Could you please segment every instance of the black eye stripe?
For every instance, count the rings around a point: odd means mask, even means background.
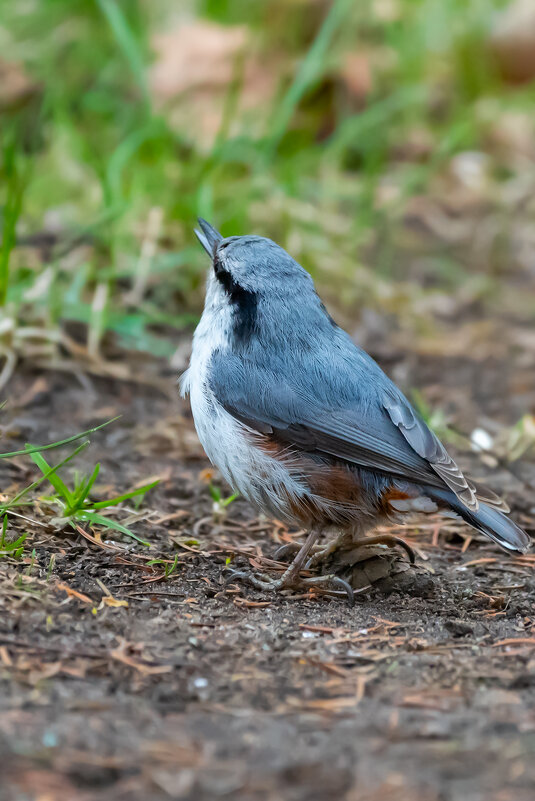
[[[237,341],[247,341],[250,336],[256,327],[257,297],[256,293],[245,289],[238,283],[234,279],[229,271],[225,270],[217,256],[214,259],[214,271],[215,275],[227,294],[234,309],[233,322],[233,332]]]
[[[232,301],[235,301],[241,293],[246,292],[234,279],[229,271],[224,268],[221,263],[216,259],[214,262],[214,272],[217,278],[225,290],[229,295]]]
[[[219,278],[222,274],[226,272],[222,265],[220,260],[217,255],[215,255],[213,263],[213,267],[215,275]]]

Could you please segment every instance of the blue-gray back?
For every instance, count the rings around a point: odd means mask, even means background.
[[[271,308],[274,298],[259,304],[257,329],[244,347],[215,352],[210,371],[210,385],[220,403],[234,416],[258,431],[267,434],[274,433],[288,444],[330,455],[375,470],[433,486],[449,486],[466,505],[478,507],[474,490],[438,440],[399,390],[368,355],[354,344],[346,333],[333,323],[313,290],[313,297],[301,297],[301,303],[284,304],[284,325],[277,325],[279,308]],[[288,306],[293,306],[293,319],[288,318]]]

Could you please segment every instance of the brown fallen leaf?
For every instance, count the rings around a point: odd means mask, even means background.
[[[116,598],[109,596],[104,596],[102,599],[102,603],[107,606],[115,608],[122,607],[129,607],[128,601],[124,600],[120,600]]]
[[[402,707],[412,707],[426,709],[434,709],[446,712],[462,704],[464,699],[462,693],[454,689],[450,690],[446,689],[442,690],[431,690],[425,689],[420,692],[410,692],[405,694],[397,704]]]
[[[40,86],[30,79],[19,64],[6,62],[0,60],[0,110],[10,110],[18,108],[23,105],[40,91]]]
[[[531,644],[535,645],[535,637],[521,637],[517,638],[513,637],[500,640],[492,644],[492,648],[501,647],[517,646],[524,644]]]
[[[489,144],[498,154],[499,158],[506,161],[519,156],[535,160],[535,127],[533,116],[530,112],[513,111],[509,110],[500,114],[492,123],[488,133]],[[533,339],[534,331],[527,331],[527,337]]]
[[[312,632],[323,633],[331,633],[335,632],[350,631],[340,628],[342,627],[337,627],[317,625],[307,624],[302,623],[298,625],[300,629]]]
[[[90,666],[90,662],[87,660],[76,660],[74,664],[62,665],[61,673],[70,676],[74,678],[85,678],[88,670]]]
[[[181,509],[174,512],[166,514],[154,520],[150,521],[152,525],[161,525],[164,523],[179,519],[184,518],[191,516],[191,511],[185,509]]]
[[[353,696],[328,698],[324,699],[318,698],[319,699],[304,700],[288,698],[289,705],[313,710],[332,712],[342,711],[342,710],[356,707],[360,700],[357,693]]]
[[[73,597],[83,602],[94,606],[95,602],[86,595],[70,587],[64,583],[59,583],[55,586],[57,590],[65,592],[70,598]]]
[[[44,801],[55,801],[60,798],[69,799],[69,801],[82,801],[87,798],[86,790],[79,790],[67,776],[55,770],[37,769],[28,762],[18,758],[13,760],[12,764],[6,766],[6,774],[3,778],[3,783],[9,779],[12,783],[12,787],[21,790],[26,797],[30,797]]]
[[[114,597],[110,591],[102,581],[98,578],[94,579],[98,585],[104,593],[100,603],[99,608],[100,609],[105,605],[113,608],[124,607],[128,607],[129,603],[125,600],[120,600]]]
[[[118,647],[109,652],[112,659],[128,666],[147,676],[164,674],[172,671],[172,665],[159,665],[138,661],[126,653],[129,645],[124,639]]]
[[[233,66],[233,58],[244,49],[247,41],[247,29],[243,26],[224,26],[201,20],[181,24],[170,31],[156,35],[152,41],[158,58],[152,68],[151,79],[152,89],[157,99],[168,100],[192,89],[217,86],[226,87],[232,78]]]
[[[190,22],[183,22],[168,32],[155,35],[152,44],[157,56],[150,73],[151,90],[157,107],[172,108],[170,115],[171,124],[188,129],[193,137],[208,147],[222,126],[225,98],[234,81],[240,81],[239,104],[232,117],[237,118],[242,110],[264,109],[264,114],[255,115],[255,121],[266,118],[278,83],[280,59],[270,64],[256,53],[250,32],[245,26],[225,26],[203,20],[197,20]]]
[[[17,399],[16,404],[18,408],[24,408],[32,404],[36,397],[47,392],[49,388],[49,384],[46,378],[41,376],[35,380],[21,396],[21,397]]]
[[[340,76],[350,95],[358,101],[364,100],[369,94],[372,88],[372,72],[369,53],[364,52],[351,52],[346,55],[342,63],[340,70]]]
[[[12,659],[6,646],[0,646],[0,660],[4,666],[8,667],[12,667],[13,663]]]
[[[198,475],[199,481],[205,484],[210,484],[214,479],[216,475],[216,471],[211,467],[207,467],[200,471]]]
[[[38,668],[30,671],[28,678],[28,680],[31,685],[35,685],[40,682],[52,678],[57,675],[62,671],[62,664],[59,660],[55,662],[43,664]]]
[[[347,678],[349,672],[333,663],[325,662],[306,656],[301,656],[299,662],[303,664],[308,664],[321,670],[326,673],[342,678]]]
[[[113,546],[107,543],[102,542],[99,532],[94,536],[85,531],[80,525],[76,523],[76,528],[80,535],[85,539],[95,545],[103,549],[108,550],[119,552],[125,550],[124,548]]]
[[[270,601],[251,601],[244,598],[239,597],[234,599],[233,603],[238,607],[243,608],[261,608],[270,606],[272,602]]]
[[[456,569],[463,569],[469,567],[482,565],[487,564],[494,564],[499,561],[494,557],[489,557],[487,558],[483,557],[477,559],[466,562],[456,567]]]
[[[497,17],[491,39],[491,48],[503,77],[511,83],[521,83],[530,81],[535,78],[535,5],[532,0],[513,0],[505,10]]]

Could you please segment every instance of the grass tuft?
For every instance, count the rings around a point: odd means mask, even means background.
[[[40,476],[13,496],[0,504],[0,516],[3,516],[3,533],[10,513],[17,515],[16,510],[22,506],[31,507],[42,501],[46,502],[48,522],[56,528],[62,528],[67,525],[76,530],[78,525],[83,522],[107,531],[117,532],[150,548],[150,543],[140,537],[105,511],[130,500],[141,501],[147,493],[157,485],[157,480],[105,500],[93,500],[90,495],[99,474],[100,466],[98,462],[87,476],[75,474],[73,486],[69,487],[59,474],[59,470],[72,461],[91,444],[87,438],[65,457],[54,465],[50,465],[42,454],[43,451],[68,445],[102,428],[113,420],[66,439],[44,446],[27,445],[24,450],[0,455],[4,458],[22,455],[28,455],[40,472]],[[51,495],[35,498],[35,492],[44,482],[48,482],[55,492]],[[54,510],[56,514],[52,514],[50,510]]]

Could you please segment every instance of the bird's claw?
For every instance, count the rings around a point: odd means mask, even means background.
[[[291,542],[286,544],[281,545],[275,552],[273,558],[277,561],[284,559],[288,556],[294,554],[299,550],[300,544]]]
[[[299,577],[290,582],[286,581],[283,575],[280,579],[271,579],[266,576],[258,576],[251,572],[246,570],[227,569],[228,573],[225,579],[226,585],[237,580],[242,581],[250,585],[259,590],[271,592],[284,589],[300,589],[323,584],[331,584],[338,587],[346,593],[349,604],[354,606],[354,592],[351,586],[344,580],[334,575],[301,578]]]
[[[225,586],[237,580],[241,580],[245,583],[247,583],[258,589],[264,590],[267,589],[279,589],[275,586],[278,582],[278,580],[269,579],[268,577],[259,577],[255,575],[250,571],[227,568],[227,575],[224,580]]]
[[[391,534],[380,534],[378,535],[370,536],[363,538],[360,542],[364,545],[382,544],[387,546],[389,548],[393,548],[397,546],[401,547],[407,553],[410,563],[414,565],[416,558],[415,552],[409,544],[401,538]]]
[[[350,584],[343,579],[333,574],[329,574],[327,575],[322,575],[315,577],[301,579],[301,583],[307,586],[317,586],[321,584],[331,584],[341,588],[342,591],[346,593],[348,602],[350,606],[353,606],[355,602],[355,596],[354,591]]]

